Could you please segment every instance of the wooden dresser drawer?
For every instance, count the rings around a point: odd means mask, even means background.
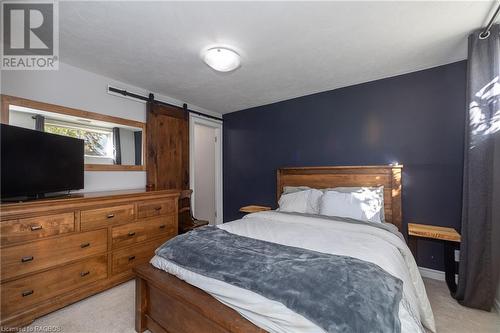
[[[176,200],[172,199],[163,199],[159,200],[154,200],[146,201],[138,203],[137,207],[138,213],[138,218],[143,218],[156,216],[161,215],[177,213],[176,210]]]
[[[85,210],[81,211],[81,230],[83,231],[105,227],[112,225],[121,224],[133,221],[134,219],[134,204],[128,204],[126,205],[114,206],[96,209],[89,210]]]
[[[114,275],[125,272],[130,270],[137,265],[148,262],[154,255],[154,251],[169,238],[167,236],[165,239],[161,239],[150,242],[140,245],[132,247],[119,250],[113,252],[112,259],[112,272]]]
[[[11,245],[16,243],[34,240],[41,238],[72,232],[75,230],[74,216],[74,212],[70,212],[66,213],[49,215],[2,222],[0,225],[0,230],[1,246]]]
[[[124,225],[118,226],[112,228],[112,247],[117,248],[126,246],[141,242],[163,235],[169,235],[173,236],[177,233],[176,216],[169,215],[171,216],[160,216]]]
[[[19,245],[2,249],[1,254],[2,269],[1,274],[2,280],[33,272],[61,264],[81,258],[106,252],[107,250],[107,230],[99,230],[76,234]]]
[[[10,314],[29,306],[78,288],[84,285],[103,279],[107,278],[107,254],[100,256],[84,260],[55,269],[33,275],[10,282],[1,285],[1,304],[2,316]]]

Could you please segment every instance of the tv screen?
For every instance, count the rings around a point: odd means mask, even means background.
[[[47,193],[82,189],[84,185],[84,140],[58,135],[2,124],[0,129],[1,141],[1,199],[12,197],[25,196],[31,197]]]

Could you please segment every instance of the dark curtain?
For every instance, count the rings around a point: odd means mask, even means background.
[[[495,25],[491,28],[489,37],[482,39],[478,37],[481,31],[477,31],[469,36],[468,64],[467,109],[465,140],[463,197],[462,226],[461,231],[462,237],[458,286],[455,297],[460,303],[467,306],[490,311],[493,305],[499,281],[500,258],[499,181],[500,166],[498,157],[500,128],[500,86],[499,77],[500,59],[500,25]]]
[[[142,131],[135,131],[134,133],[134,137],[135,165],[142,165]]]
[[[45,118],[43,116],[39,115],[35,115],[33,118],[35,119],[35,130],[44,132]]]
[[[120,130],[118,127],[114,127],[113,130],[114,153],[114,162],[116,165],[120,165],[122,164],[121,159],[121,151],[120,134]]]

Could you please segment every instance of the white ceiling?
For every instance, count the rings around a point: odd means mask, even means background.
[[[466,58],[467,34],[485,24],[494,3],[490,1],[432,2],[344,2],[75,2],[60,2],[60,45],[61,61],[128,83],[221,113],[225,113],[346,86],[454,62]],[[242,67],[231,73],[216,73],[200,60],[201,50],[214,45],[224,45],[232,47],[242,55]]]

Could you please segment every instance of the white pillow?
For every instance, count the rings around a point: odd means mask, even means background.
[[[379,186],[375,187],[339,187],[322,189],[323,192],[332,191],[347,193],[355,192],[364,191],[368,190],[376,192],[376,194],[380,197],[382,210],[381,208],[380,213],[380,220],[385,223],[385,213],[383,208],[384,206],[384,187],[382,186]]]
[[[319,203],[322,196],[324,192],[314,189],[310,189],[312,190],[307,190],[284,194],[280,198],[278,203],[279,205],[279,211],[284,212],[293,212],[300,213],[319,214]]]
[[[353,192],[335,191],[333,190],[325,192],[321,199],[319,215],[346,217],[366,221],[379,223],[383,222],[383,217],[382,212],[384,208],[383,199],[383,188],[367,188],[365,187]]]
[[[311,190],[306,191],[309,192],[307,213],[316,215],[319,214],[320,208],[320,203],[321,197],[324,195],[323,191],[315,189],[311,189]]]

